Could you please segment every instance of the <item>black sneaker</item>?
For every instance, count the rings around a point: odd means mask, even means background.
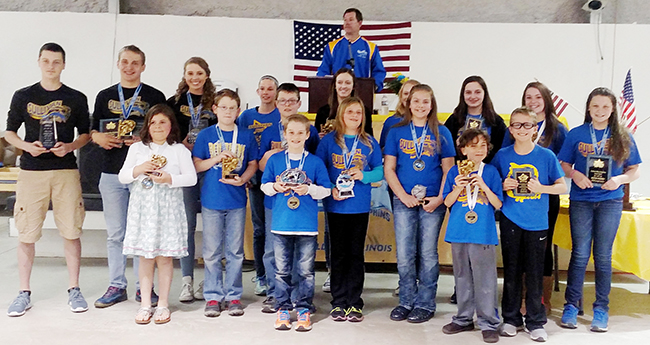
[[[351,307],[346,310],[346,319],[351,322],[360,322],[364,319],[363,314],[361,309],[355,307]]]
[[[462,326],[457,324],[453,322],[452,322],[442,327],[444,328],[442,328],[443,333],[451,335],[452,334],[456,334],[462,332],[469,331],[473,331],[474,329],[474,324],[473,322],[465,326]]]
[[[276,300],[273,296],[269,296],[263,301],[262,306],[262,312],[265,313],[276,313],[277,311],[275,307],[276,301]]]
[[[335,321],[346,321],[346,312],[340,307],[335,307],[331,310],[330,315],[330,317]]]
[[[153,289],[152,288],[151,297],[151,305],[152,307],[156,307],[158,303],[159,300],[159,296],[157,295]],[[137,302],[141,302],[141,292],[139,288],[136,292],[135,301]]]
[[[221,313],[221,306],[219,302],[215,300],[211,300],[206,302],[206,305],[204,309],[204,316],[209,317],[218,317]]]
[[[97,308],[103,308],[108,307],[120,302],[124,301],[128,299],[126,289],[123,289],[112,286],[109,286],[105,294],[94,302],[94,306]]]

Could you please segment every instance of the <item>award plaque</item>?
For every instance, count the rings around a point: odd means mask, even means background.
[[[468,118],[466,120],[466,129],[473,129],[471,128],[482,129],[483,119],[469,118]]]
[[[41,119],[40,123],[39,140],[42,144],[44,148],[49,150],[54,147],[57,141],[56,123],[52,116],[46,116]]]
[[[310,182],[305,172],[296,168],[288,169],[283,172],[279,177],[280,182],[285,184],[287,186],[294,187]]]
[[[530,179],[534,178],[534,174],[532,168],[514,168],[513,171],[512,178],[514,178],[518,183],[517,187],[515,188],[513,192],[515,196],[532,196],[536,194],[532,192],[528,189],[527,183]]]
[[[187,140],[189,144],[194,144],[198,135],[201,130],[208,127],[208,123],[207,119],[200,119],[199,121],[199,125],[195,127],[191,123],[190,125],[190,129],[187,136]]]
[[[612,157],[607,155],[588,155],[587,160],[587,164],[586,175],[594,186],[600,186],[610,179],[611,173]]]
[[[222,164],[222,178],[225,179],[234,179],[238,177],[239,175],[233,172],[237,167],[239,160],[237,157],[224,157],[221,162]]]
[[[355,196],[353,190],[355,182],[347,171],[343,171],[337,178],[336,183],[336,187],[339,191],[339,198],[344,199],[350,198]]]
[[[411,193],[411,195],[418,199],[421,205],[428,203],[428,201],[423,199],[427,196],[426,195],[427,187],[422,185],[416,185],[412,188]]]
[[[122,120],[118,118],[112,119],[100,119],[100,128],[99,132],[104,133],[110,134],[120,139],[127,139],[133,136],[132,132],[136,129],[136,122],[132,120]]]

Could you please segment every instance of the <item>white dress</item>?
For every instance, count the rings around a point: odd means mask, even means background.
[[[190,153],[182,144],[167,145],[169,144],[158,145],[151,143],[147,146],[139,142],[130,147],[124,164],[119,174],[120,183],[131,183],[125,239],[123,243],[123,254],[128,254],[151,258],[160,256],[180,258],[188,255],[187,246],[188,229],[183,199],[183,190],[178,187],[193,186],[196,182],[196,175]],[[155,183],[152,189],[146,189],[142,186],[143,174],[133,179],[133,168],[149,160],[153,153],[167,157],[167,165],[162,169],[172,176],[172,185]]]

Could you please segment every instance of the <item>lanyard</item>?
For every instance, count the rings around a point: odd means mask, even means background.
[[[594,148],[595,154],[600,155],[602,155],[604,151],[606,140],[608,139],[610,130],[609,126],[607,126],[601,138],[600,144],[596,139],[595,130],[593,126],[593,122],[590,125],[590,131],[592,142]]]
[[[128,119],[129,115],[132,110],[138,96],[142,88],[142,83],[140,83],[136,89],[134,93],[128,106],[127,108],[125,104],[126,104],[124,96],[123,89],[121,84],[118,84],[118,93],[119,95],[122,112],[124,119]]]
[[[478,196],[479,186],[475,184],[473,192],[471,192],[470,187],[468,184],[465,188],[466,188],[467,200],[470,211],[473,211],[476,205],[478,198]],[[478,171],[478,176],[482,176],[483,168],[484,170],[485,163],[481,162]]]
[[[297,170],[298,170],[302,171],[306,156],[307,156],[306,151],[303,149]],[[292,169],[291,167],[288,150],[286,150],[285,153],[285,157],[286,169],[288,170]]]
[[[195,112],[195,110],[192,99],[191,94],[188,90],[187,93],[187,100],[191,116],[191,120],[193,128],[198,128],[200,123],[200,117],[202,110],[203,105],[201,103],[198,107]]]
[[[428,123],[426,123],[424,127],[421,135],[419,139],[417,137],[414,125],[412,121],[410,124],[410,128],[411,132],[417,159],[420,160],[423,153],[424,143],[428,129]]]
[[[343,153],[345,170],[349,170],[351,167],[356,150],[358,145],[359,139],[359,135],[356,135],[354,139],[353,145],[351,151],[352,152],[348,152],[347,145],[344,140],[345,148],[343,149]]]
[[[230,151],[236,155],[237,155],[237,145],[238,129],[236,125],[234,126],[232,140]],[[225,141],[223,134],[217,123],[215,126],[219,139],[220,144],[221,142],[221,150],[222,152],[226,150]]]
[[[541,125],[540,125],[538,130],[536,139],[534,141],[535,144],[537,144],[542,136],[544,132],[546,124],[546,120],[544,120]]]

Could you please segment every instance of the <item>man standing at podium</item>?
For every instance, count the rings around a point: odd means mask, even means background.
[[[375,79],[375,91],[379,91],[383,89],[383,84],[386,73],[377,45],[361,37],[359,33],[363,19],[362,14],[357,8],[349,8],[344,12],[343,19],[343,28],[345,32],[345,36],[330,42],[324,47],[323,58],[322,62],[317,72],[317,76],[333,75],[340,69],[345,67],[353,70],[356,77],[367,78],[371,77]]]

